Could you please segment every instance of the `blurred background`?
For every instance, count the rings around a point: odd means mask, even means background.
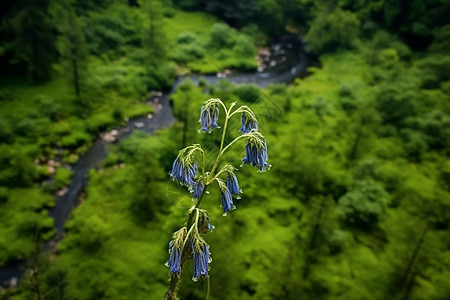
[[[204,235],[212,251],[210,299],[450,299],[450,1],[440,0],[331,0],[255,0],[243,1],[193,0],[19,0],[1,0],[0,11],[0,299],[162,299],[169,283],[167,246],[173,232],[184,226],[188,209],[192,206],[190,194],[171,180],[168,174],[180,148],[200,142],[210,158],[215,158],[220,141],[221,129],[208,134],[198,134],[200,108],[205,99],[216,98],[252,107],[268,145],[270,171],[261,173],[249,166],[238,167],[245,154],[243,144],[235,144],[222,160],[233,164],[243,192],[242,199],[234,201],[238,209],[223,217],[216,186],[200,205],[210,212],[215,231]],[[192,263],[183,271],[180,299],[204,299],[206,282],[192,282]],[[227,143],[239,135],[240,117],[232,120],[225,139]]]

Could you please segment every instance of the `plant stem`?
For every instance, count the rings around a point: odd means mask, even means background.
[[[207,291],[206,295],[205,300],[209,300],[210,288],[210,278],[208,275],[207,280]]]
[[[205,164],[206,166],[204,150],[201,151],[202,157],[202,170],[203,190],[193,210],[189,214],[186,228],[189,228],[183,247],[182,252],[181,251],[183,257],[184,252],[185,254],[187,241],[192,231],[194,224],[197,231],[198,229],[198,224],[197,224],[199,216],[198,208],[206,192],[207,187],[213,180],[208,181],[205,171]],[[219,151],[212,169],[209,174],[213,176],[222,155],[225,151],[229,147],[240,138],[246,135],[244,135],[237,138],[224,148],[224,142],[229,119],[235,112],[230,115],[231,110],[235,103],[231,104],[229,111],[226,107],[220,100],[219,104],[220,103],[224,109],[225,113],[225,119]],[[179,300],[177,295],[179,280],[179,275],[171,275],[171,280],[169,288],[165,295],[165,300]],[[206,300],[210,299],[209,298],[210,290],[210,280],[208,276],[207,281],[207,289]],[[182,259],[181,266],[182,270],[186,261]],[[196,218],[195,223],[193,223],[194,211],[196,212]],[[188,149],[188,147],[184,149]]]
[[[213,175],[215,170],[217,167],[221,157],[223,148],[224,141],[228,123],[229,116],[229,112],[230,111],[226,110],[226,114],[224,126],[222,134],[221,142],[218,155],[216,159],[213,167],[211,171],[212,176]],[[230,109],[231,111],[231,106]]]

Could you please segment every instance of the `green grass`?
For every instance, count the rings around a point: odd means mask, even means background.
[[[203,39],[207,39],[211,28],[214,24],[219,22],[214,16],[201,12],[187,12],[178,10],[174,10],[175,14],[172,18],[165,18],[166,32],[168,38],[170,43],[174,43],[178,36],[183,33],[189,31],[193,32],[197,34]]]

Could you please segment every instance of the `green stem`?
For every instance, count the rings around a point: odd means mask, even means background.
[[[227,110],[226,112],[226,116],[223,130],[222,135],[221,142],[218,155],[213,166],[212,171],[211,169],[211,174],[214,174],[214,172],[216,169],[220,160],[222,153],[225,136],[228,124],[229,114],[228,116],[229,112]]]
[[[208,275],[207,280],[207,291],[206,295],[205,300],[209,300],[210,288],[210,278]]]
[[[245,134],[240,136],[239,136],[236,138],[225,147],[222,151],[221,155],[223,155],[223,153],[237,141],[242,138],[244,138],[248,136],[249,135]]]
[[[219,172],[212,180],[208,180],[205,170],[206,163],[204,151],[200,148],[202,156],[202,178],[204,187],[202,192],[193,210],[189,214],[186,228],[189,228],[189,232],[188,232],[182,248],[182,253],[184,253],[187,241],[191,233],[194,228],[196,229],[198,235],[198,223],[199,213],[198,208],[206,192],[207,186],[212,182],[217,179],[217,177],[222,171]],[[224,142],[229,118],[236,113],[240,111],[240,109],[238,109],[234,112],[230,114],[231,110],[236,103],[232,103],[228,111],[226,107],[223,102],[219,101],[220,105],[224,108],[225,114],[225,121],[218,155],[211,171],[209,174],[213,176],[216,169],[219,163],[221,157],[226,150],[235,142],[246,135],[243,135],[235,139],[228,145],[224,149]],[[165,297],[166,300],[178,299],[177,295],[179,280],[179,275],[172,275],[170,285]],[[210,280],[208,276],[207,281],[207,291],[206,300],[210,299],[209,298],[210,290]],[[185,152],[188,149],[197,147],[197,145],[193,145],[185,148]],[[196,219],[193,224],[194,213],[193,215],[194,210],[196,213]],[[183,269],[184,263],[183,261],[180,268]],[[193,151],[198,150],[194,149]]]

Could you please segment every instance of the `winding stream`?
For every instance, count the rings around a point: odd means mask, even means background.
[[[239,73],[226,75],[222,73],[215,75],[200,75],[180,76],[174,83],[170,91],[158,96],[153,96],[150,103],[156,109],[152,118],[142,117],[127,122],[126,126],[117,129],[116,142],[131,135],[134,130],[140,130],[151,134],[156,130],[168,127],[174,122],[169,99],[171,95],[185,78],[190,77],[194,83],[198,83],[199,79],[203,78],[210,84],[225,78],[234,83],[252,83],[265,88],[271,83],[290,83],[296,78],[304,74],[309,64],[303,42],[299,36],[287,35],[272,44],[266,56],[262,56],[263,68],[258,68],[258,72],[250,73]],[[88,174],[91,169],[98,168],[107,154],[107,147],[109,143],[99,138],[94,143],[90,149],[73,167],[73,175],[71,183],[66,193],[56,198],[55,207],[50,210],[49,214],[54,220],[55,227],[57,231],[57,237],[46,245],[46,249],[52,249],[56,243],[64,237],[64,225],[72,210],[76,207],[80,193],[88,186]],[[10,263],[0,267],[0,286],[14,286],[23,273],[25,266],[24,261]]]

